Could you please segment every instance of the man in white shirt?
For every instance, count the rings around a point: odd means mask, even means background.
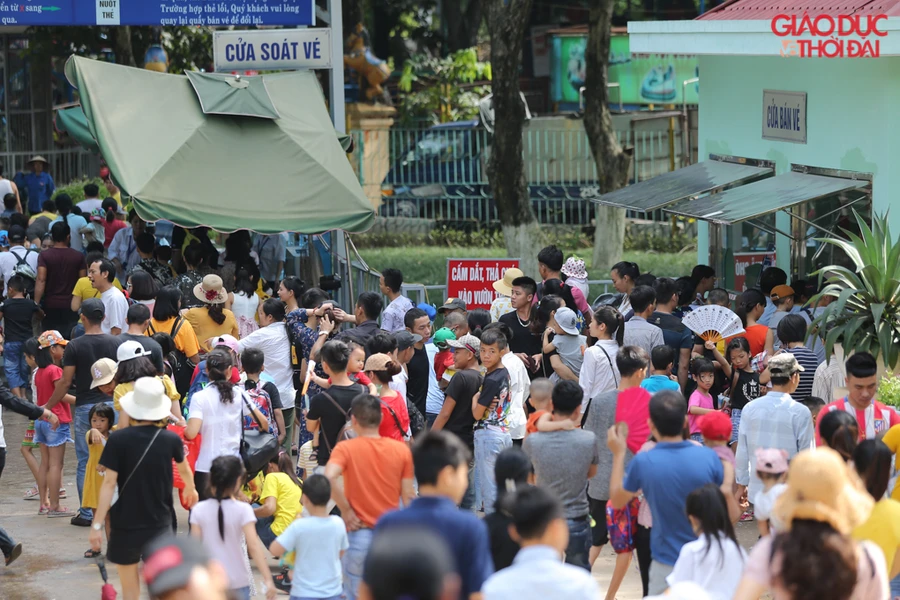
[[[390,301],[387,307],[382,314],[381,328],[389,333],[394,333],[405,329],[404,317],[407,311],[414,307],[411,301],[401,294],[403,275],[398,269],[389,268],[384,270],[380,278],[380,290]]]
[[[34,250],[24,247],[26,235],[25,229],[18,225],[14,225],[10,227],[8,236],[9,238],[10,248],[8,252],[0,253],[0,272],[3,278],[3,295],[7,297],[7,283],[17,267],[22,261],[32,269],[33,275],[32,279],[36,281],[37,273],[38,252]]]
[[[90,182],[83,188],[85,199],[77,203],[77,207],[81,210],[83,215],[89,215],[94,210],[102,209],[102,199],[99,198],[99,186]]]
[[[293,373],[291,363],[291,347],[284,321],[285,317],[285,304],[277,298],[269,298],[260,306],[259,317],[261,328],[239,341],[239,353],[249,348],[256,348],[264,352],[264,369],[272,378],[278,390],[282,403],[282,410],[286,432],[282,447],[289,452],[292,441],[295,416],[295,397],[296,393],[293,383]]]
[[[549,598],[564,598],[568,600],[594,600],[599,597],[599,587],[589,572],[582,568],[563,563],[562,558],[568,543],[568,528],[560,503],[551,493],[540,487],[527,487],[517,492],[512,511],[513,530],[511,535],[521,546],[511,566],[501,570],[486,580],[482,588],[482,600],[543,600]]]
[[[98,291],[105,308],[105,314],[101,326],[102,332],[116,336],[127,329],[126,319],[128,308],[128,303],[122,291],[115,287],[112,283],[115,277],[115,268],[109,260],[102,259],[92,262],[88,270],[88,276],[93,287]]]

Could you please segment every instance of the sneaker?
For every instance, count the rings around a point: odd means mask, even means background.
[[[752,510],[748,510],[743,512],[739,520],[741,522],[746,522],[753,521],[754,519],[754,514]]]
[[[313,445],[310,453],[309,456],[309,462],[316,463],[317,463],[318,451],[318,447]]]
[[[25,492],[23,496],[23,500],[39,500],[39,492],[36,486],[32,488]]]
[[[70,511],[68,508],[60,506],[59,510],[48,510],[47,515],[48,518],[52,518],[71,517],[77,514],[73,511]]]
[[[291,580],[285,572],[279,575],[273,576],[273,581],[274,585],[278,590],[286,593],[290,593],[291,588],[292,584]]]
[[[50,510],[49,506],[42,505],[39,509],[38,515],[41,516],[48,514],[49,510]]]
[[[77,514],[69,521],[73,525],[83,527],[91,527],[92,521],[83,517]]]
[[[5,557],[5,565],[8,566],[14,562],[22,553],[22,543],[16,543],[11,550],[10,554]]]

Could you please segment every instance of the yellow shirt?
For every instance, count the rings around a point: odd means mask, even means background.
[[[87,276],[78,279],[71,295],[80,297],[84,300],[94,298],[99,298],[101,294],[99,291],[92,287],[90,280]],[[113,284],[117,289],[122,290],[121,284],[119,283],[118,279],[114,279]]]
[[[897,458],[898,451],[900,451],[900,425],[895,425],[889,429],[882,439],[883,443],[895,454],[895,458]],[[895,485],[891,498],[900,502],[900,485]],[[893,410],[890,406],[887,410]]]
[[[89,457],[85,472],[84,483],[82,498],[82,507],[97,509],[99,502],[99,493],[103,480],[103,475],[98,472],[99,461],[106,443],[106,439],[100,444],[91,444],[90,439],[90,429],[85,436],[89,451]]]
[[[113,396],[114,404],[114,408],[117,412],[122,410],[120,401],[123,396],[134,390],[134,382],[119,383],[114,390]],[[173,401],[180,401],[180,396],[173,381],[167,376],[161,376],[160,378],[164,384],[166,395]]]
[[[199,344],[193,328],[189,322],[185,321],[180,328],[174,339],[175,347],[182,352],[189,358],[199,353]],[[175,317],[162,322],[151,318],[151,325],[145,333],[145,335],[152,336],[153,332],[171,333],[174,326]]]
[[[301,488],[294,483],[290,476],[284,473],[277,472],[266,475],[260,497],[261,504],[269,497],[276,497],[276,508],[271,529],[275,535],[281,535],[302,511],[301,499],[302,493]]]
[[[885,556],[888,574],[891,573],[897,551],[900,544],[900,503],[892,499],[882,499],[875,504],[868,520],[853,531],[852,537],[857,540],[869,540],[880,547]]]
[[[212,349],[207,342],[211,338],[227,334],[231,335],[237,339],[240,335],[237,322],[232,311],[223,308],[225,319],[222,324],[217,324],[209,315],[207,307],[203,306],[189,309],[183,315],[193,328],[200,346],[204,352],[208,352]]]
[[[55,213],[52,213],[44,211],[33,215],[29,220],[29,225],[33,223],[37,219],[41,217],[48,217],[51,221],[57,218],[59,216]]]

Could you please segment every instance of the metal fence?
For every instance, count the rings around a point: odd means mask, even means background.
[[[487,174],[491,136],[484,128],[449,127],[438,129],[391,129],[376,141],[366,131],[352,130],[356,145],[355,167],[362,185],[367,189],[382,188],[380,215],[489,224],[499,221]],[[529,192],[538,221],[549,224],[580,225],[589,223],[593,217],[594,206],[589,199],[598,196],[598,172],[584,129],[577,120],[577,126],[563,129],[529,129],[523,132],[523,157]],[[634,127],[616,133],[619,143],[634,149],[634,162],[629,182],[642,181],[672,170],[691,159],[682,155],[684,146],[680,129],[673,130]],[[647,218],[644,214],[628,216]],[[649,215],[650,219],[664,216]]]
[[[32,152],[0,152],[0,162],[2,166],[4,175],[11,178],[16,172],[27,172],[27,162],[37,154],[44,157],[49,163],[47,170],[59,188],[74,180],[86,177],[93,177],[98,175],[100,166],[100,158],[94,154],[80,148],[76,149],[51,150]]]

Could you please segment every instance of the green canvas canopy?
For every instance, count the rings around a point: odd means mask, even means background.
[[[67,79],[78,89],[85,123],[81,125],[75,108],[59,111],[62,127],[87,148],[93,139],[117,183],[132,196],[138,215],[149,221],[164,219],[185,227],[205,225],[224,232],[247,229],[263,233],[291,232],[316,233],[337,229],[353,232],[366,231],[374,222],[374,209],[364,194],[342,148],[342,142],[349,146],[349,136],[339,141],[328,115],[321,89],[313,72],[299,71],[243,78],[227,75],[196,73],[193,77],[165,74],[72,56],[66,64]]]
[[[76,106],[68,108],[57,110],[56,125],[59,130],[66,132],[85,149],[91,152],[100,153],[99,147],[92,135],[85,116],[80,106]]]

